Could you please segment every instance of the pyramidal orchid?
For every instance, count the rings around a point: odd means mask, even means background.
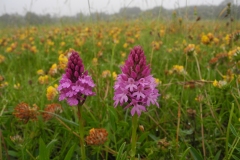
[[[85,149],[84,134],[84,123],[82,118],[82,114],[83,108],[82,106],[88,96],[92,96],[96,94],[92,91],[92,90],[95,85],[91,77],[91,76],[88,75],[88,71],[84,71],[84,67],[82,61],[82,60],[79,55],[76,51],[71,51],[70,53],[71,55],[69,56],[67,68],[65,74],[62,75],[58,89],[60,93],[59,101],[66,99],[69,105],[72,106],[78,106],[78,113],[77,111],[79,126],[79,130],[80,138],[79,136],[80,141],[81,159],[86,159]]]
[[[125,62],[125,64],[121,67],[122,73],[118,75],[117,80],[115,83],[114,88],[114,106],[117,107],[118,105],[123,106],[125,106],[125,109],[131,107],[131,113],[132,117],[135,113],[137,113],[139,117],[143,111],[147,111],[146,107],[151,105],[151,104],[155,105],[159,107],[157,100],[160,94],[159,94],[157,89],[156,88],[157,85],[154,78],[153,77],[150,73],[151,70],[149,65],[147,65],[146,60],[146,58],[142,49],[141,46],[135,46],[130,52],[128,58]]]
[[[96,94],[92,91],[92,90],[95,85],[91,77],[91,76],[88,75],[88,71],[84,71],[84,67],[82,61],[82,60],[76,51],[72,51],[70,56],[68,60],[68,64],[67,66],[66,73],[62,75],[58,89],[60,93],[59,101],[66,99],[68,103],[70,106],[74,106],[80,104],[80,105],[84,103],[86,99],[87,96],[91,96]]]

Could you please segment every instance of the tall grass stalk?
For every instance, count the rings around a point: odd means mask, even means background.
[[[2,131],[0,129],[0,159],[2,160],[3,159],[2,156]]]
[[[233,114],[234,109],[234,105],[232,102],[232,105],[229,118],[227,129],[226,135],[225,148],[225,157],[228,157],[229,152],[228,148],[229,138],[230,126]]]

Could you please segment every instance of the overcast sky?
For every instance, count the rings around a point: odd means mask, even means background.
[[[74,15],[80,12],[87,14],[89,14],[89,7],[88,2],[90,5],[90,12],[97,12],[114,13],[118,12],[120,8],[125,7],[131,7],[135,6],[140,8],[144,10],[152,8],[156,6],[162,6],[168,9],[172,9],[185,6],[196,5],[216,5],[220,4],[223,0],[0,0],[0,15],[7,13],[11,14],[12,13],[17,13],[23,15],[28,11],[30,11],[39,14],[45,14],[49,13],[52,15],[56,15],[60,16],[65,15]]]

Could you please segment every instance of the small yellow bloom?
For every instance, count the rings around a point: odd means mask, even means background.
[[[53,46],[54,44],[54,42],[50,40],[47,40],[47,44],[50,46]]]
[[[10,47],[9,46],[6,50],[7,53],[12,52],[14,50]]]
[[[110,77],[111,73],[110,70],[105,70],[102,72],[102,76],[103,78]]]
[[[128,43],[124,43],[123,48],[127,48],[128,47]]]
[[[37,74],[40,75],[44,75],[44,71],[41,69],[37,71]]]
[[[116,72],[114,72],[113,71],[112,76],[115,81],[117,79],[117,75]]]
[[[218,81],[216,80],[214,80],[213,85],[215,87],[219,86],[218,85]]]
[[[157,85],[162,84],[162,80],[161,82],[158,78],[154,78],[155,80],[155,82]]]
[[[58,88],[58,84],[54,84],[54,88],[58,89],[56,88]]]
[[[4,87],[8,86],[8,82],[4,81],[6,82],[0,83],[0,88],[4,88]]]
[[[165,34],[165,30],[161,29],[163,30],[160,30],[160,37],[163,37]]]
[[[51,86],[50,85],[47,89],[47,92],[46,96],[48,100],[53,100],[58,93],[57,89],[55,87]]]
[[[98,59],[97,58],[93,58],[92,63],[93,65],[97,65],[98,63]]]
[[[226,37],[224,39],[226,44],[229,45],[230,43],[230,35],[226,35]]]
[[[210,43],[210,40],[208,36],[204,35],[201,37],[201,41],[203,44],[207,44],[206,45]]]
[[[117,43],[118,45],[119,41],[118,39],[114,39],[113,41],[116,45]]]
[[[64,70],[65,70],[66,66],[67,66],[68,60],[67,56],[63,55],[65,54],[60,54],[58,59],[59,63],[59,67],[58,65],[59,69]]]
[[[44,76],[40,76],[38,79],[38,82],[41,84],[48,84],[49,80],[49,79],[48,75],[42,75]]]
[[[29,37],[29,41],[31,42],[35,39],[33,37]]]
[[[126,57],[126,53],[125,52],[121,52],[121,57],[124,58]]]
[[[37,51],[37,50],[36,46],[31,46],[30,51],[34,53],[38,52]]]
[[[62,46],[65,46],[66,43],[65,42],[61,42],[60,45],[60,46],[64,47]]]
[[[183,66],[178,65],[174,65],[172,69],[171,68],[172,73],[183,74],[187,74],[187,73],[184,68]]]
[[[4,56],[0,54],[0,63],[4,62],[5,58]]]
[[[207,36],[211,42],[214,38],[214,35],[212,33],[208,33]]]
[[[98,47],[101,47],[102,46],[102,42],[100,40],[97,44]]]
[[[218,45],[219,43],[219,39],[218,38],[214,38],[213,41],[215,45]]]
[[[48,74],[49,73],[52,77],[53,76],[57,73],[57,65],[58,64],[54,63],[49,70]]]
[[[195,49],[195,44],[188,44],[188,46],[184,49],[184,53],[188,54],[193,53],[193,52]]]
[[[14,84],[14,88],[16,89],[20,89],[21,85],[20,87],[20,83],[16,83],[18,84]]]

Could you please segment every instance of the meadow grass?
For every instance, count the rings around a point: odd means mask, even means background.
[[[183,21],[176,19],[165,21],[154,20],[150,21],[143,21],[139,20],[114,22],[82,23],[78,25],[65,24],[61,26],[31,26],[20,28],[6,28],[0,31],[0,73],[1,77],[0,86],[0,136],[0,154],[0,159],[80,159],[79,132],[77,113],[77,107],[71,107],[64,101],[58,101],[58,94],[49,99],[46,95],[48,87],[59,83],[61,76],[65,71],[61,66],[60,54],[66,58],[70,48],[79,52],[85,66],[97,86],[94,89],[96,96],[88,97],[83,106],[82,118],[84,119],[85,137],[89,134],[89,130],[93,128],[105,128],[108,133],[107,141],[102,145],[85,145],[87,159],[126,159],[130,157],[131,141],[131,119],[130,110],[125,110],[121,107],[113,108],[113,87],[116,76],[112,73],[121,74],[120,67],[127,58],[131,48],[137,45],[142,46],[149,64],[152,68],[151,73],[156,79],[161,96],[158,100],[160,107],[152,106],[138,118],[136,158],[141,159],[226,159],[236,159],[240,156],[239,147],[240,107],[239,100],[240,96],[239,85],[240,79],[239,72],[240,40],[239,21],[234,21],[227,25],[225,21]],[[35,120],[28,119],[24,122],[13,114],[17,105],[22,102],[38,107],[38,114]],[[62,107],[62,113],[51,113],[53,117],[46,121],[42,115],[47,104],[59,103]],[[42,69],[45,73],[36,73]],[[52,67],[54,63],[58,66]],[[54,72],[49,71],[51,67]]]

